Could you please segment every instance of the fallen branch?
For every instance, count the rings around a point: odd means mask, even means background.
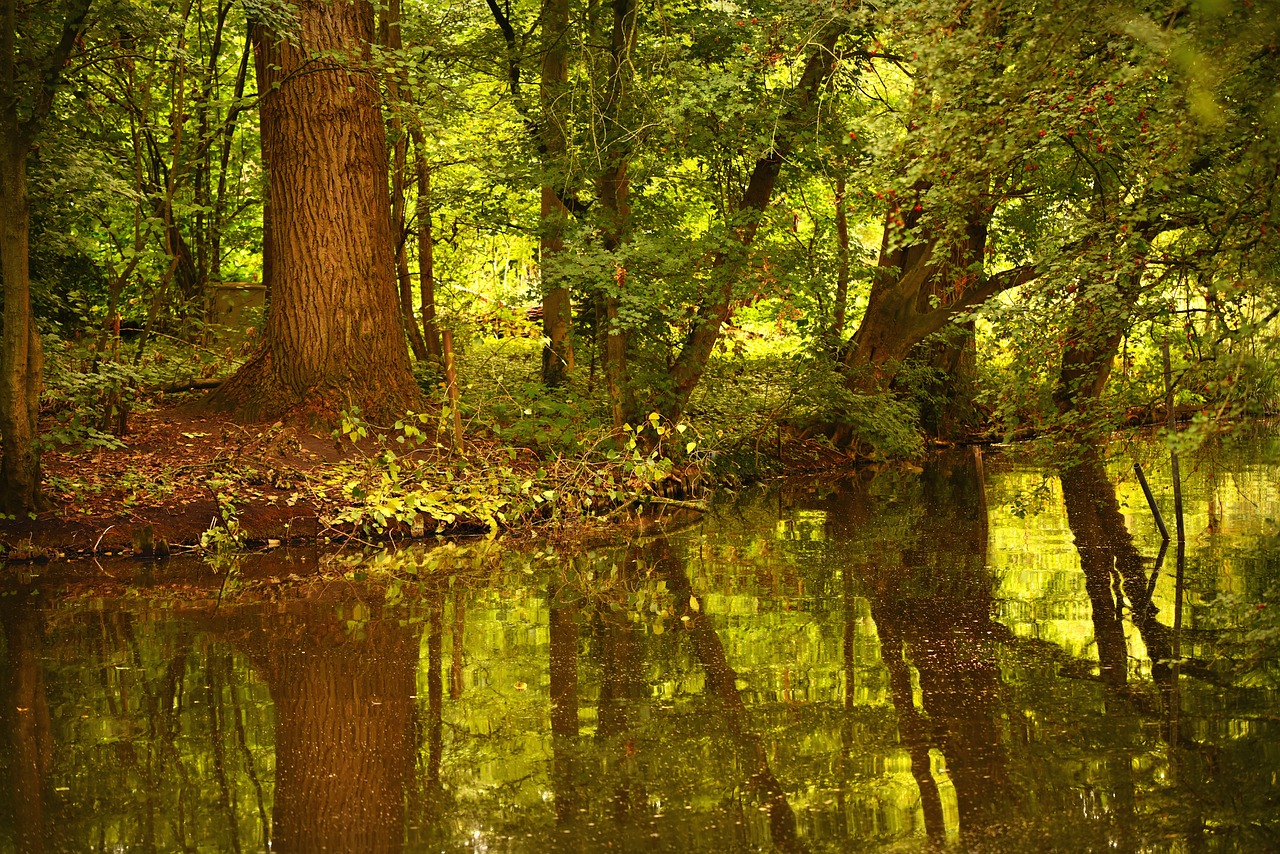
[[[171,394],[189,391],[215,388],[221,385],[225,380],[225,378],[207,378],[205,379],[196,379],[183,383],[179,383],[163,387],[158,390],[166,394]]]

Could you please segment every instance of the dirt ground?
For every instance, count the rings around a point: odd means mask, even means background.
[[[172,554],[199,553],[202,535],[233,517],[239,528],[241,546],[273,548],[283,545],[343,543],[355,532],[331,528],[324,523],[351,500],[343,498],[342,481],[354,469],[338,465],[377,453],[370,440],[357,447],[326,432],[283,423],[244,425],[176,403],[131,414],[122,449],[62,447],[47,451],[42,458],[46,495],[53,505],[32,518],[0,520],[0,548],[9,563],[93,557],[97,559],[149,555],[153,548],[168,549]],[[853,459],[815,441],[781,437],[756,450],[778,453],[788,473],[841,470]],[[528,450],[507,448],[491,440],[468,437],[468,457],[491,457],[514,469],[533,471],[554,466]],[[653,512],[631,500],[609,513],[583,519],[584,529],[573,536],[595,536],[605,529],[626,528],[630,517]],[[678,498],[703,491],[696,467],[670,483]],[[447,537],[463,537],[485,532],[484,525],[461,519],[446,530]],[[659,517],[685,502],[655,496],[645,501],[662,502]],[[446,456],[449,451],[422,448],[412,454]],[[398,540],[410,531],[395,532]]]
[[[250,542],[306,540],[316,538],[320,530],[312,478],[343,456],[335,439],[283,424],[242,425],[173,406],[133,414],[123,449],[54,449],[41,457],[47,494],[54,506],[32,518],[0,522],[0,537],[11,559],[22,559],[26,554],[55,557],[89,553],[108,556],[130,551],[149,525],[153,541],[163,540],[175,547],[198,545],[202,534],[223,518],[217,495],[235,493],[237,519]]]

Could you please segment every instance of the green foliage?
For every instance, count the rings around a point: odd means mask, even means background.
[[[49,426],[41,439],[46,447],[65,446],[117,449],[124,446],[120,438],[127,432],[129,414],[147,404],[166,386],[209,375],[215,369],[224,371],[234,366],[236,360],[223,353],[167,339],[150,345],[139,362],[136,358],[136,345],[123,344],[105,336],[68,339],[45,335],[46,367],[42,411]]]
[[[1280,686],[1280,590],[1272,588],[1258,599],[1237,594],[1222,594],[1211,603],[1216,619],[1231,627],[1228,642],[1219,647],[1219,661],[1239,684],[1274,690]]]

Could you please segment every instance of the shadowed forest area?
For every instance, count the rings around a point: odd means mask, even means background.
[[[668,505],[700,510],[707,487],[870,460],[919,458],[930,444],[1026,438],[1062,443],[1168,417],[1162,348],[1187,445],[1275,409],[1280,208],[1280,9],[1273,0],[1181,2],[696,2],[468,0],[443,4],[202,0],[4,0],[0,17],[0,253],[4,302],[0,365],[1,492],[10,557],[76,550],[218,549],[302,537],[494,532]]]

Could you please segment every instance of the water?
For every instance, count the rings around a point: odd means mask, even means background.
[[[64,597],[56,584],[10,585],[0,602],[4,626],[0,851],[547,851],[1144,850],[1280,850],[1280,744],[1273,642],[1236,628],[1280,579],[1280,442],[1266,438],[1186,460],[1188,543],[1181,586],[1173,548],[1152,580],[1160,540],[1127,465],[1142,457],[1171,520],[1167,466],[1149,445],[1124,450],[1108,467],[1088,462],[1063,472],[964,451],[937,459],[920,472],[894,469],[749,493],[683,532],[580,553],[510,552],[479,547],[387,556],[356,566],[344,582],[288,583],[314,568],[314,554],[274,555],[264,571],[286,582],[213,579],[207,596],[174,598],[146,585],[178,570],[158,569],[126,595]],[[389,590],[380,580],[389,565],[401,574]],[[1234,612],[1212,603],[1233,596]]]

